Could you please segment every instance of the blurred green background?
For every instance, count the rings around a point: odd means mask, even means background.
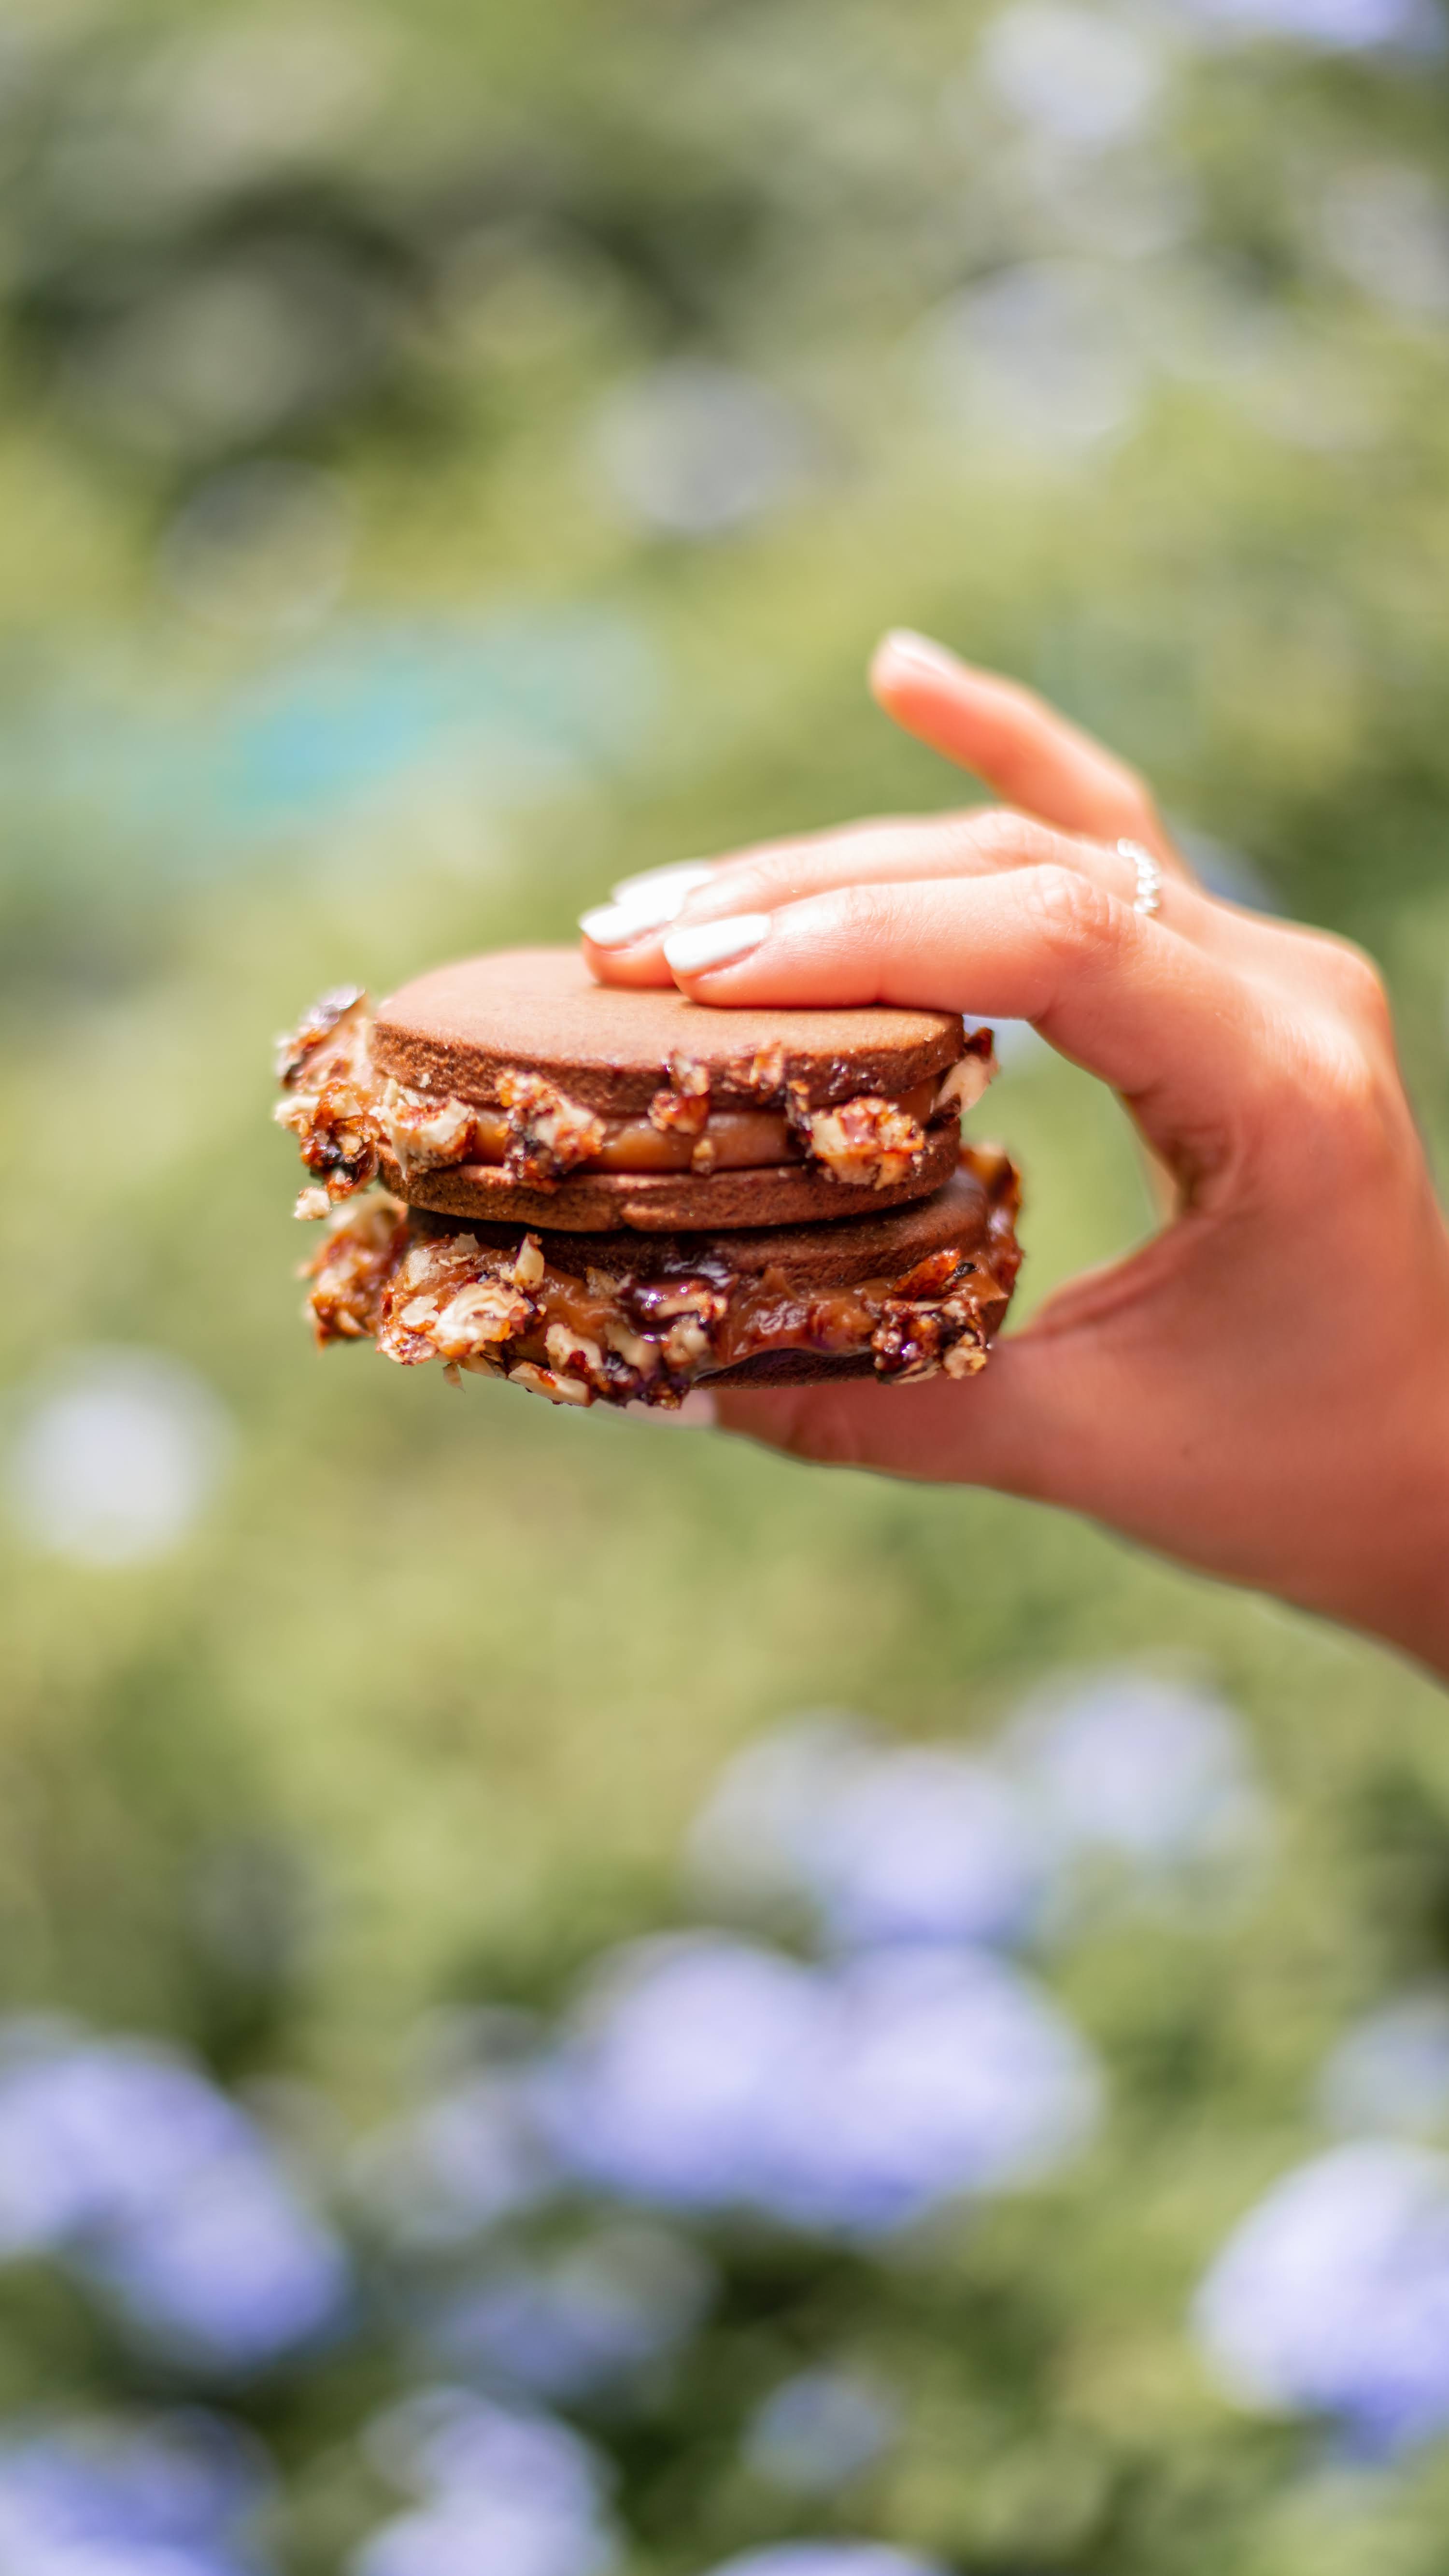
[[[1219,881],[1368,942],[1390,973],[1413,1095],[1437,1154],[1449,1140],[1449,81],[1438,14],[1391,0],[1013,0],[997,11],[913,0],[574,0],[263,7],[8,0],[0,18],[0,956],[6,1180],[0,2001],[174,2036],[233,2083],[337,2136],[397,2104],[433,2015],[484,2000],[551,2003],[600,1944],[676,1919],[679,1836],[728,1752],[792,1708],[846,1703],[905,1737],[978,1735],[1047,1669],[1164,1654],[1197,1658],[1246,1713],[1281,1822],[1273,1876],[1255,1907],[1209,1929],[1117,1927],[1075,1947],[1057,1980],[1109,2069],[1115,2109],[1092,2160],[1044,2200],[1003,2205],[951,2257],[960,2298],[893,2318],[914,2430],[854,2522],[969,2571],[1440,2569],[1446,2470],[1429,2452],[1360,2522],[1313,2519],[1282,2437],[1231,2413],[1187,2348],[1182,2311],[1204,2261],[1254,2193],[1312,2143],[1311,2071],[1349,2016],[1449,1965],[1449,1744],[1441,1696],[1387,1656],[1024,1506],[819,1474],[663,1423],[590,1419],[310,1345],[297,1317],[290,1143],[268,1127],[270,1039],[323,984],[354,976],[380,991],[459,949],[561,937],[617,874],[785,829],[974,794],[868,707],[862,669],[885,624],[913,624],[1034,683],[1140,765]],[[1025,1305],[1148,1222],[1135,1157],[1112,1101],[1023,1035],[977,1127],[1006,1141],[1027,1172]],[[344,2368],[330,2394],[265,2400],[296,2498],[281,2563],[332,2566],[360,2527]],[[107,1499],[109,1467],[44,1432],[118,1351],[168,1355],[149,1500]],[[130,2384],[31,2280],[0,2274],[0,2398],[13,2407]],[[690,2571],[755,2536],[699,2468],[642,2529],[639,2568]],[[992,2299],[1038,2316],[1043,2364],[996,2384]],[[978,2338],[969,2400],[942,2358]]]

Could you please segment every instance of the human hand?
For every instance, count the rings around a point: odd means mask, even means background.
[[[657,872],[585,925],[594,973],[620,983],[669,981],[711,1006],[896,1003],[1028,1019],[1064,1054],[1113,1086],[1174,1187],[1175,1212],[1149,1244],[1066,1285],[970,1381],[721,1392],[720,1424],[809,1459],[991,1487],[1084,1513],[1181,1561],[1377,1633],[1449,1675],[1449,1237],[1403,1088],[1384,988],[1367,957],[1337,937],[1265,919],[1205,893],[1173,849],[1141,780],[1031,695],[914,637],[889,637],[872,665],[875,695],[897,721],[991,783],[1013,806],[869,823],[751,850],[695,871]],[[1138,873],[1120,838],[1148,846],[1164,871],[1156,917],[1134,909]]]

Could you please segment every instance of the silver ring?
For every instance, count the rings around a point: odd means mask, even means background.
[[[1141,915],[1149,917],[1159,913],[1163,883],[1163,870],[1150,852],[1140,843],[1124,838],[1117,841],[1116,848],[1119,855],[1133,864],[1137,873],[1133,909]]]

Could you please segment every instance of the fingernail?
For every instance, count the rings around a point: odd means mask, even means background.
[[[936,641],[913,630],[890,630],[882,639],[880,649],[925,667],[936,673],[955,674],[960,668],[957,657]]]
[[[653,925],[625,905],[612,904],[587,911],[579,917],[578,927],[593,944],[605,949],[619,948],[634,941]]]
[[[753,913],[673,929],[663,943],[664,957],[674,972],[690,976],[744,957],[763,943],[772,926],[769,914]]]
[[[642,884],[630,890],[614,890],[616,907],[626,913],[642,928],[658,927],[674,919],[701,882],[699,878],[681,876],[668,879],[662,878],[651,887]]]
[[[683,896],[709,880],[715,872],[711,863],[679,862],[628,876],[611,886],[610,894],[617,901],[632,904],[636,899],[653,900],[656,890],[662,893],[678,888]]]

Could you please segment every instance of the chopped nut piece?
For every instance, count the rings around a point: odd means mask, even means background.
[[[644,1379],[654,1377],[660,1368],[662,1355],[659,1343],[631,1330],[621,1319],[610,1318],[605,1326],[605,1337],[608,1349],[624,1362],[626,1367]]]
[[[310,1056],[348,1022],[355,1028],[367,998],[361,986],[349,985],[333,989],[312,1005],[294,1031],[276,1040],[276,1077],[286,1087],[290,1087]]]
[[[668,1060],[669,1085],[655,1093],[648,1110],[649,1121],[661,1132],[700,1137],[710,1114],[710,1075],[707,1067],[682,1053],[676,1053]]]
[[[943,1077],[937,1094],[933,1116],[942,1117],[951,1112],[962,1117],[981,1099],[998,1071],[991,1030],[981,1030],[968,1043],[968,1051]]]
[[[645,1322],[652,1325],[689,1312],[715,1323],[723,1317],[728,1303],[727,1295],[700,1278],[692,1277],[677,1281],[638,1281],[624,1283],[629,1302]]]
[[[366,1093],[351,1079],[340,1075],[315,1090],[300,1088],[276,1105],[276,1120],[297,1134],[303,1164],[317,1176],[331,1203],[368,1185],[376,1175],[378,1159]]]
[[[436,1288],[458,1276],[460,1263],[480,1250],[477,1239],[469,1234],[448,1240],[424,1237],[413,1239],[409,1244],[398,1274],[395,1291],[398,1298]]]
[[[475,1142],[475,1116],[468,1104],[451,1096],[436,1098],[419,1094],[390,1079],[384,1084],[379,1115],[381,1126],[404,1175],[450,1166],[471,1158]]]
[[[750,1059],[743,1072],[743,1086],[751,1091],[764,1102],[772,1103],[783,1093],[785,1080],[785,1051],[782,1042],[774,1041],[759,1048]]]
[[[878,1376],[900,1382],[932,1375],[940,1365],[942,1338],[937,1312],[891,1297],[886,1301],[882,1318],[870,1338]]]
[[[590,1405],[594,1399],[593,1389],[578,1378],[558,1375],[550,1369],[524,1362],[508,1370],[508,1381],[544,1396],[556,1404]]]
[[[880,1324],[871,1338],[878,1374],[896,1380],[924,1377],[942,1370],[953,1379],[968,1376],[985,1364],[987,1352],[980,1314],[962,1289],[941,1304],[919,1303],[900,1293],[887,1300]]]
[[[702,1319],[696,1313],[687,1313],[677,1318],[669,1327],[664,1337],[662,1348],[665,1365],[672,1370],[681,1372],[692,1368],[709,1354],[711,1346],[709,1334]]]
[[[540,1076],[505,1070],[498,1078],[498,1096],[509,1117],[509,1138],[502,1162],[512,1179],[537,1188],[551,1189],[578,1164],[600,1154],[605,1140],[605,1122]]]
[[[383,1299],[406,1240],[407,1211],[392,1198],[380,1197],[365,1209],[337,1224],[301,1274],[313,1283],[306,1303],[319,1346],[336,1339],[361,1339],[377,1334]]]
[[[945,1250],[926,1257],[897,1283],[896,1295],[906,1300],[924,1300],[942,1297],[955,1283],[959,1275],[967,1265],[961,1255],[951,1250]]]
[[[401,1312],[398,1320],[407,1329],[416,1331],[435,1320],[439,1312],[437,1294],[416,1296]]]
[[[949,1379],[958,1380],[974,1375],[986,1366],[988,1355],[984,1342],[963,1338],[946,1352],[942,1364],[944,1372]]]
[[[581,1368],[591,1385],[605,1378],[604,1356],[598,1342],[587,1336],[579,1334],[564,1324],[554,1323],[547,1328],[545,1343],[549,1360],[555,1372],[561,1375],[576,1367]]]
[[[276,1120],[296,1134],[305,1167],[317,1177],[330,1204],[368,1185],[377,1173],[377,1148],[364,995],[354,986],[327,996],[314,1007],[291,1038],[280,1041],[279,1062],[287,1095],[275,1109]]]
[[[534,1316],[530,1301],[517,1289],[497,1280],[484,1279],[460,1288],[436,1319],[431,1336],[435,1347],[445,1359],[461,1361],[485,1353],[525,1332]]]
[[[536,1234],[526,1235],[514,1261],[512,1274],[515,1284],[521,1289],[530,1289],[539,1285],[545,1274],[546,1264],[541,1245]]]
[[[924,1146],[925,1134],[918,1120],[885,1097],[864,1095],[845,1101],[836,1108],[811,1112],[803,1083],[791,1083],[788,1088],[788,1113],[793,1130],[801,1137],[811,1158],[821,1163],[835,1180],[850,1186],[880,1188],[891,1186],[908,1176]]]

